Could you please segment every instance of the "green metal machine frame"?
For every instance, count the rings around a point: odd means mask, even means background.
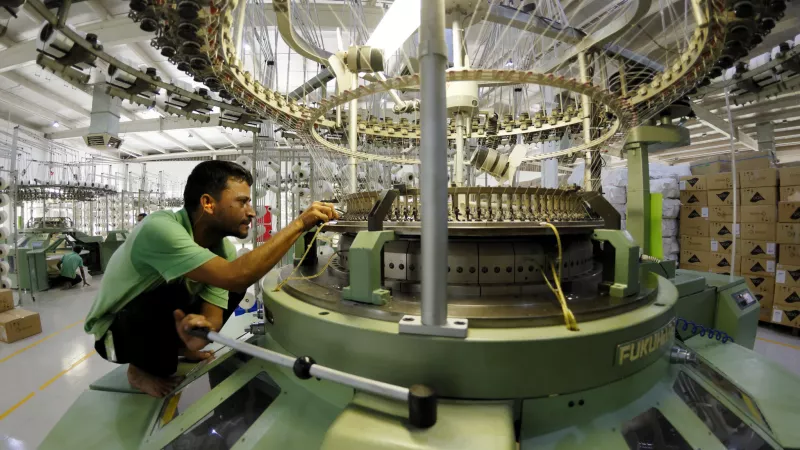
[[[382,305],[388,302],[390,297],[390,291],[382,288],[383,277],[382,272],[383,265],[382,256],[382,250],[385,243],[395,239],[395,231],[361,231],[357,235],[349,249],[348,261],[350,268],[349,286],[344,287],[342,292],[343,298],[363,303]]]

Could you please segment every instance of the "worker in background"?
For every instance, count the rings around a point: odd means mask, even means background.
[[[75,286],[83,281],[83,286],[89,286],[86,280],[85,267],[80,253],[84,250],[81,246],[77,245],[72,248],[73,251],[62,256],[61,260],[56,264],[60,271],[59,277],[55,280],[54,284],[61,284],[63,289],[68,289]],[[81,275],[76,274],[79,268]]]
[[[148,215],[145,213],[139,213],[137,216],[137,224],[141,222]]]
[[[296,219],[262,245],[238,258],[227,236],[246,238],[255,213],[251,204],[250,189],[253,181],[250,173],[240,165],[228,161],[212,160],[198,164],[188,178],[184,193],[184,208],[176,212],[165,210],[156,212],[134,229],[130,236],[110,259],[97,296],[85,322],[85,331],[95,336],[95,348],[104,359],[121,364],[129,363],[128,378],[131,385],[154,397],[164,397],[181,381],[174,377],[180,355],[193,360],[207,359],[212,354],[200,351],[209,341],[187,334],[191,328],[205,327],[218,331],[242,299],[247,289],[270,271],[303,233],[317,225],[339,217],[332,205],[315,202]]]

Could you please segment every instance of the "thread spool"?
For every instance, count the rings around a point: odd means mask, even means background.
[[[256,216],[258,217],[262,217],[266,214],[267,210],[268,210],[266,206],[260,205],[255,208]]]
[[[3,240],[8,238],[10,234],[8,228],[4,226],[0,227],[0,240]]]
[[[9,263],[6,261],[0,261],[0,277],[3,277],[9,274],[10,268]]]
[[[405,183],[412,184],[416,181],[416,175],[413,173],[408,173],[404,175],[403,176],[402,178]]]
[[[273,168],[269,166],[267,166],[259,171],[260,176],[260,180],[261,179],[265,181],[273,181],[277,179],[277,171]]]
[[[9,205],[10,203],[10,197],[7,195],[9,194],[1,193],[0,196],[0,207],[4,207]]]
[[[240,257],[250,252],[251,251],[249,248],[243,247],[237,251],[237,257]]]
[[[256,298],[254,294],[248,291],[245,295],[241,302],[240,301],[239,307],[245,310],[246,311],[250,309],[254,306],[256,302]]]
[[[256,235],[259,236],[263,236],[266,231],[266,227],[262,224],[257,224],[255,228],[256,230]]]
[[[266,195],[267,191],[266,187],[264,186],[254,186],[253,189],[253,196],[258,199],[262,198]]]
[[[248,171],[252,171],[253,165],[252,159],[250,157],[246,156],[241,156],[237,158],[235,162],[240,165]]]
[[[1,277],[0,280],[0,288],[5,289],[11,289],[12,287],[11,281],[9,278],[5,277]]]
[[[310,196],[310,189],[301,187],[296,187],[292,189],[292,194],[297,196],[299,200],[308,199]]]
[[[0,210],[0,224],[5,223],[8,219],[8,212],[5,210]]]
[[[279,208],[275,206],[267,206],[267,210],[274,216],[279,216],[280,214],[280,208]]]
[[[303,181],[307,179],[308,178],[308,174],[306,170],[302,169],[301,169],[294,172],[295,180],[299,181]]]
[[[266,183],[262,186],[266,189],[274,193],[279,193],[280,189],[280,186],[276,184],[272,184]]]
[[[2,176],[0,176],[0,189],[4,189],[8,188],[9,184],[9,182],[7,178]]]
[[[6,258],[9,256],[10,252],[10,246],[7,244],[0,244],[0,258]]]
[[[330,182],[323,180],[316,182],[315,188],[316,192],[315,193],[317,198],[327,199],[333,197],[334,193],[332,184]]]
[[[301,171],[303,170],[302,163],[298,162],[299,163],[295,163],[292,167],[292,172],[296,174]]]

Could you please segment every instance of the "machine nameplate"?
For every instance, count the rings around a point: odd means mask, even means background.
[[[615,360],[615,365],[623,365],[637,360],[657,351],[663,347],[670,344],[674,340],[675,326],[675,319],[672,319],[661,328],[640,338],[624,343],[618,345]]]

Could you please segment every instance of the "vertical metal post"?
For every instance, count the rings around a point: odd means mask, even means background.
[[[643,142],[635,142],[624,145],[627,152],[628,181],[627,216],[626,229],[638,244],[645,255],[649,253],[650,220],[649,166],[647,144]]]
[[[421,300],[422,322],[424,326],[443,326],[447,319],[447,278],[448,230],[447,153],[440,150],[447,142],[445,75],[447,65],[447,50],[444,36],[445,22],[444,0],[427,0],[422,2],[419,53],[421,80],[421,98],[423,102],[420,112],[421,124],[421,171],[422,249],[422,296]]]
[[[625,67],[625,63],[621,58],[619,61],[619,68],[618,70],[620,86],[620,92],[623,97],[627,97],[628,94]]]
[[[455,138],[456,151],[454,163],[454,172],[453,183],[457,186],[463,186],[464,150],[464,118],[462,112],[457,112],[455,118],[456,140]],[[452,23],[453,60],[455,69],[464,67],[463,42],[463,30],[460,23],[460,18],[455,18]]]
[[[454,172],[453,183],[459,187],[463,185],[464,153],[464,135],[463,114],[459,111],[456,115],[455,120],[456,140],[455,138],[456,149],[454,165]]]
[[[9,190],[10,194],[10,212],[9,216],[13,222],[12,227],[12,239],[11,243],[14,249],[14,271],[17,276],[17,285],[19,289],[19,263],[18,234],[17,201],[17,187],[19,182],[17,168],[18,149],[17,149],[19,126],[15,126],[13,130],[11,146],[10,167],[11,176]],[[24,216],[24,208],[20,208],[23,216]],[[19,302],[21,305],[21,291],[19,297]],[[24,218],[23,219],[23,227],[24,225]]]
[[[585,144],[591,142],[591,98],[587,95],[581,95],[582,105],[583,129],[584,141]],[[592,191],[591,173],[592,157],[592,153],[588,148],[585,154],[584,179],[584,191]],[[578,54],[579,70],[582,83],[590,83],[590,78],[588,72],[587,56],[585,51]]]
[[[236,50],[239,59],[243,59],[243,49],[242,42],[246,16],[247,1],[243,0],[238,3],[236,11],[237,17],[234,26],[235,37],[234,47]]]
[[[349,148],[352,153],[357,151],[358,136],[357,133],[358,107],[358,100],[351,100],[349,107],[349,127],[348,132]],[[357,162],[355,157],[351,156],[348,161],[350,178],[350,193],[356,193],[358,184],[357,179]],[[358,79],[357,74],[351,74],[351,89],[356,90],[358,87]]]
[[[125,163],[123,169],[123,177],[121,199],[121,206],[120,229],[124,230],[127,229],[127,222],[126,218],[127,208],[127,203],[128,199],[126,194],[128,194],[129,184],[129,164]]]
[[[145,204],[143,198],[143,196],[147,188],[147,180],[146,163],[142,163],[142,170],[139,190],[138,203],[138,209],[134,213],[138,214],[142,212],[146,212]]]

